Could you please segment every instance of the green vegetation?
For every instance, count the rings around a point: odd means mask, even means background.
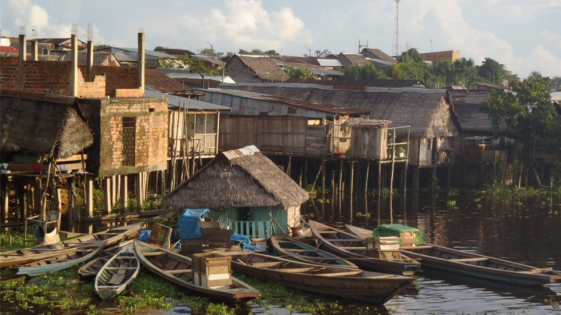
[[[291,78],[310,79],[315,79],[318,77],[311,70],[304,68],[298,68],[296,69],[292,67],[286,67],[282,70]]]
[[[375,65],[371,63],[359,65],[353,65],[348,67],[344,69],[344,74],[342,79],[351,80],[361,80],[382,79],[386,79],[388,78],[382,71],[375,67]]]

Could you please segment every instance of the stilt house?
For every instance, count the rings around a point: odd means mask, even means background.
[[[232,229],[237,233],[255,238],[263,238],[286,233],[288,226],[293,227],[300,225],[300,207],[309,197],[308,193],[299,186],[275,164],[254,146],[249,146],[241,149],[222,152],[214,159],[202,168],[190,178],[165,197],[162,202],[163,206],[173,207],[181,209],[188,208],[196,209],[201,208],[211,209],[211,218],[222,223],[225,228]]]

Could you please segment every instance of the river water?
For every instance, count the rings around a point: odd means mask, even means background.
[[[339,198],[331,197],[309,201],[302,209],[304,217],[336,226],[348,223],[370,229],[380,224],[397,223],[419,228],[423,234],[425,242],[500,258],[539,267],[551,267],[556,270],[561,270],[561,200],[559,196],[541,195],[526,198],[504,197],[492,197],[483,192],[457,192],[436,194],[428,193],[398,195],[391,198],[364,195],[346,196]],[[385,304],[385,309],[378,310],[374,313],[403,314],[561,314],[559,303],[561,299],[561,283],[550,284],[529,288],[506,285],[459,276],[449,273],[424,270],[417,277],[416,287],[403,293]]]

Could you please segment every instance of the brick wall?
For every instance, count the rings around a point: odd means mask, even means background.
[[[78,97],[83,98],[104,98],[108,95],[112,97],[143,97],[143,91],[137,88],[138,80],[138,68],[122,67],[100,66],[94,67],[94,72],[95,78],[93,82],[87,82],[83,74],[86,73],[86,66],[80,66],[77,73],[78,79]],[[69,95],[69,90],[71,65],[70,61],[31,61],[27,60],[24,65],[24,91],[48,94]],[[0,57],[0,88],[7,90],[18,90],[18,84],[19,74],[18,69],[19,59],[16,57]]]
[[[122,67],[100,66],[95,66],[94,69],[94,75],[101,75],[105,74],[106,78],[106,89],[105,94],[114,97],[121,97],[116,94],[116,89],[137,89],[138,79],[138,68],[134,67]],[[130,97],[139,97],[135,95]],[[126,96],[120,96],[123,97],[128,97]]]
[[[88,100],[79,101],[80,107],[89,122],[96,122],[98,126],[91,126],[95,136],[94,145],[90,148],[92,158],[90,171],[100,176],[107,176],[123,174],[131,174],[145,171],[162,170],[166,168],[168,139],[167,137],[168,125],[167,99],[147,98],[139,99]],[[136,117],[135,148],[135,166],[122,166],[123,152],[122,125],[123,117]]]

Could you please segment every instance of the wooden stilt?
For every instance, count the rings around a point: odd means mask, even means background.
[[[121,194],[120,196],[121,206],[123,208],[124,212],[128,212],[128,180],[127,175],[122,175],[121,178],[121,186],[120,190]]]
[[[111,213],[111,177],[106,177],[104,178],[103,179],[103,183],[104,205],[104,214],[108,215],[109,214]]]
[[[72,232],[76,232],[75,226],[75,222],[76,216],[74,212],[75,208],[74,201],[74,178],[70,176],[67,180],[68,190],[67,192],[68,196],[68,211],[67,216],[68,220],[68,230]]]
[[[342,160],[340,161],[339,172],[339,193],[341,197],[340,197],[342,200],[342,197],[344,194],[343,177],[344,161]]]
[[[141,172],[137,174],[136,178],[135,182],[136,181],[135,185],[137,204],[137,210],[140,211],[142,210],[142,202],[143,204],[142,196],[143,186],[142,188],[143,183],[142,176],[142,172]]]
[[[326,178],[325,174],[326,174],[325,164],[325,160],[322,159],[321,163],[322,171],[322,199],[325,199],[325,182]]]
[[[368,161],[367,164],[365,175],[365,186],[364,184],[365,189],[364,190],[366,194],[368,191],[368,183],[369,179],[370,167],[371,161]]]
[[[8,223],[9,221],[9,197],[8,180],[8,176],[2,176],[2,188],[1,186],[2,194],[2,223]],[[6,228],[5,231],[7,234],[10,228]]]
[[[119,202],[121,194],[121,183],[122,177],[121,175],[117,175],[115,184],[116,188],[115,200],[114,205],[117,205],[118,201]]]
[[[286,173],[290,178],[291,175],[292,162],[292,158],[291,154],[288,158],[288,161]]]
[[[302,187],[304,186],[302,186],[303,182],[303,169],[304,168],[300,167],[299,183],[299,186]]]
[[[331,180],[332,196],[332,204],[334,204],[335,199],[334,199],[336,194],[335,191],[336,191],[335,186],[335,170],[333,170],[332,173]]]
[[[55,198],[55,210],[57,214],[57,227],[60,232],[61,225],[62,209],[61,197],[60,188],[58,187],[59,181],[59,179],[53,177],[52,184],[53,189]]]
[[[354,193],[354,177],[355,161],[351,161],[351,170],[350,187],[350,193],[352,197]],[[353,199],[351,196],[351,200]]]
[[[307,180],[308,172],[308,158],[305,158],[304,169],[303,183],[304,187],[307,186],[308,182]]]
[[[87,174],[85,180],[86,184],[85,195],[86,207],[86,212],[90,218],[94,216],[93,193],[93,180],[92,176],[88,175]],[[92,225],[89,225],[87,233],[91,234],[93,232],[93,228]]]
[[[111,208],[113,208],[116,204],[117,195],[116,176],[114,175],[110,177],[111,189]]]

